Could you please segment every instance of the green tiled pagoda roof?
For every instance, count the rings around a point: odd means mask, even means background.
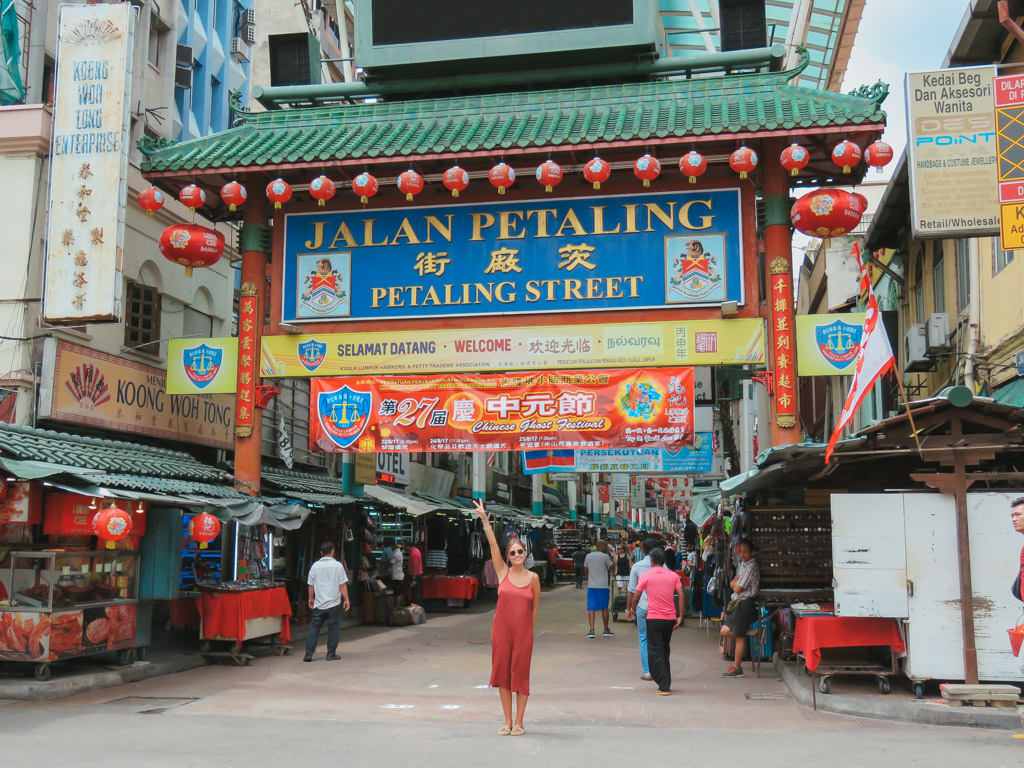
[[[809,131],[826,127],[884,123],[885,115],[880,106],[888,91],[882,83],[848,95],[789,85],[806,64],[806,55],[800,67],[785,72],[742,74],[556,90],[302,108],[241,113],[242,124],[225,132],[172,145],[144,139],[139,144],[147,156],[142,169],[147,172],[256,168],[283,164],[399,158],[477,151],[492,152],[545,147],[569,147],[608,142],[639,142],[774,131]]]
[[[0,424],[0,455],[23,461],[33,461],[112,474],[196,481],[214,484],[232,481],[227,472],[203,464],[184,452],[132,443],[102,439],[8,424]]]

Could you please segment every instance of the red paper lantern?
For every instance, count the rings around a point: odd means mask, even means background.
[[[165,259],[185,266],[185,277],[191,277],[193,268],[211,266],[219,260],[224,251],[225,239],[221,233],[196,224],[177,224],[164,230],[159,240],[159,248]]]
[[[841,168],[844,174],[850,173],[852,167],[856,165],[860,161],[862,154],[860,147],[855,143],[848,140],[844,140],[835,146],[832,153],[832,159],[835,165]]]
[[[852,194],[840,189],[823,188],[804,195],[796,201],[791,210],[791,221],[796,229],[808,235],[825,238],[848,234],[859,224],[865,211],[863,196]]]
[[[584,165],[584,175],[587,181],[593,184],[594,190],[599,190],[602,182],[606,182],[610,176],[611,170],[609,164],[598,157],[597,156]]]
[[[549,159],[537,167],[536,172],[536,177],[538,181],[545,186],[545,191],[551,193],[553,189],[562,179],[562,169],[558,164]]]
[[[274,209],[280,209],[283,203],[288,202],[292,196],[292,190],[291,185],[279,178],[267,184],[266,195],[269,200],[274,203]]]
[[[229,204],[229,211],[235,211],[239,205],[244,204],[247,198],[247,192],[244,186],[236,181],[231,181],[224,185],[221,189],[220,195],[222,200]]]
[[[507,188],[514,183],[516,176],[514,169],[506,163],[502,162],[493,166],[489,173],[489,180],[492,185],[497,188],[500,195],[504,195]]]
[[[209,542],[215,539],[220,532],[221,524],[219,520],[211,514],[206,513],[202,513],[191,518],[188,524],[188,534],[190,538],[200,543],[200,549],[206,549]]]
[[[445,171],[442,178],[443,185],[452,193],[452,197],[459,198],[459,193],[467,188],[470,180],[468,172],[457,165],[455,165]]]
[[[179,200],[193,212],[198,208],[205,204],[206,199],[206,195],[204,190],[194,184],[190,184],[182,189],[179,193]]]
[[[758,163],[758,157],[755,151],[745,146],[742,146],[731,154],[729,162],[731,168],[738,173],[741,179],[746,179],[749,173],[753,172],[756,168]]]
[[[335,196],[336,190],[336,184],[324,175],[320,175],[310,183],[310,195],[318,201],[318,206],[323,207],[326,201],[331,199]]]
[[[410,169],[400,174],[397,180],[397,185],[400,191],[405,194],[407,201],[412,201],[415,195],[422,191],[424,184],[422,176],[412,169]]]
[[[892,161],[894,155],[892,147],[886,142],[879,140],[868,146],[864,151],[863,156],[866,163],[870,166],[878,168],[882,168]]]
[[[109,507],[98,512],[93,518],[92,525],[94,534],[100,539],[106,542],[105,546],[109,549],[115,549],[115,542],[125,538],[132,532],[132,519],[128,512],[117,507]]]
[[[807,150],[798,144],[794,143],[781,152],[780,163],[785,169],[790,171],[790,176],[797,176],[800,171],[808,165],[810,159]]]
[[[637,159],[634,165],[634,173],[636,177],[642,180],[644,187],[650,187],[651,181],[657,179],[661,171],[661,164],[657,159],[649,154],[645,155]]]
[[[369,173],[363,172],[356,176],[353,182],[353,191],[360,196],[361,203],[366,204],[369,198],[375,196],[378,191],[378,183],[375,177]]]
[[[153,186],[140,192],[137,197],[139,204],[146,212],[150,217],[156,211],[163,207],[164,203],[164,197],[162,192]]]
[[[680,159],[679,166],[680,171],[686,175],[690,183],[696,183],[697,178],[705,173],[707,166],[707,162],[705,157],[695,150],[691,150],[688,154],[684,156]]]

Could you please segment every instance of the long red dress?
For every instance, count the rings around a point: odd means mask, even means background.
[[[515,693],[529,695],[530,670],[534,637],[532,623],[532,607],[533,591],[532,582],[526,587],[513,586],[507,574],[498,587],[498,599],[491,633],[492,655],[492,671],[489,686],[509,688]]]

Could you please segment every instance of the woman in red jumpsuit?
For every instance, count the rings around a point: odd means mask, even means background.
[[[482,502],[474,500],[475,511],[482,521],[490,547],[492,560],[499,583],[497,604],[491,633],[492,653],[492,671],[489,686],[499,688],[505,723],[498,734],[518,736],[525,734],[523,719],[529,695],[529,681],[533,642],[541,589],[539,576],[525,568],[526,550],[519,538],[512,537],[506,545],[507,565],[495,537]],[[516,693],[516,717],[513,724],[512,693]]]

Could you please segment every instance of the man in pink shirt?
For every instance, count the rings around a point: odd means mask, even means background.
[[[652,568],[641,575],[635,592],[631,593],[629,609],[634,610],[641,595],[646,592],[648,599],[647,624],[648,656],[650,672],[658,687],[655,693],[659,695],[670,695],[671,681],[670,658],[670,642],[674,630],[679,627],[682,619],[683,593],[682,582],[675,572],[663,567],[665,563],[664,549],[654,548],[650,553]]]
[[[421,587],[421,583],[423,571],[423,565],[422,554],[418,547],[409,542],[409,560],[408,573],[410,580],[410,586],[413,604],[422,606]]]

